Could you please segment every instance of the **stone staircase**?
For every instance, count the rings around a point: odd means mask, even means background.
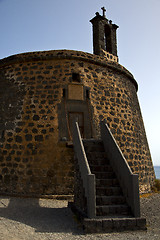
[[[119,183],[115,175],[108,159],[107,158],[106,153],[105,153],[102,141],[98,140],[84,140],[83,142],[87,157],[91,171],[96,177],[96,216],[112,216],[116,217],[123,216],[131,216],[131,213],[129,208],[122,193],[122,191],[119,185]]]
[[[145,224],[145,219],[139,218],[134,218],[129,207],[126,202],[125,198],[123,195],[121,188],[114,172],[111,166],[104,149],[102,140],[96,140],[92,139],[90,140],[83,140],[83,143],[89,165],[92,173],[95,174],[96,180],[96,219],[85,219],[83,223],[84,229],[86,233],[95,232],[104,232],[117,231],[146,229]]]

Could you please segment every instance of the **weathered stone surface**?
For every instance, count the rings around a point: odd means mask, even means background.
[[[38,194],[66,194],[73,193],[73,150],[66,148],[65,142],[61,143],[59,126],[60,110],[58,113],[58,107],[60,103],[64,101],[63,92],[65,88],[67,95],[68,84],[72,83],[72,72],[79,73],[83,89],[89,89],[89,97],[88,99],[92,126],[95,136],[99,137],[99,124],[100,120],[106,119],[109,126],[112,132],[134,173],[139,173],[140,191],[149,191],[154,179],[154,173],[142,118],[137,97],[137,84],[133,77],[124,67],[117,63],[112,61],[108,61],[102,57],[82,52],[65,50],[61,51],[56,51],[36,52],[17,55],[4,59],[0,61],[0,138],[1,144],[0,159],[2,159],[0,171],[1,178],[0,183],[1,192],[13,192],[21,194],[30,194],[34,192]],[[5,177],[5,173],[1,173],[6,166],[9,171],[6,175],[9,175],[12,168],[16,171],[11,174],[18,177],[16,186]],[[49,169],[53,170],[55,174],[51,180],[47,174]],[[28,170],[32,171],[32,175],[27,174]],[[8,163],[12,163],[11,167],[7,166]],[[21,151],[21,154],[17,155],[17,151]],[[85,94],[83,103],[86,101]]]
[[[94,219],[90,219],[84,218],[83,222],[83,226],[85,233],[100,233],[119,232],[126,231],[139,230],[147,230],[146,225],[146,220],[143,218],[112,218]]]

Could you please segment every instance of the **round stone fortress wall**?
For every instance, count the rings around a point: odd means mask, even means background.
[[[137,84],[132,75],[122,66],[115,62],[108,61],[102,57],[78,51],[60,50],[51,51],[27,53],[16,55],[0,60],[0,169],[0,185],[1,193],[31,195],[54,194],[72,194],[74,182],[73,149],[66,146],[67,140],[70,140],[70,127],[68,118],[69,110],[71,115],[78,112],[83,112],[85,125],[83,129],[85,138],[95,137],[99,139],[99,122],[105,118],[117,142],[134,173],[139,173],[140,189],[141,192],[149,191],[154,181],[155,176],[147,141],[140,109],[136,93],[137,89]],[[88,124],[86,119],[90,119]],[[90,128],[90,131],[84,130]]]

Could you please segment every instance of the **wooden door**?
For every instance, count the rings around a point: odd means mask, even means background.
[[[82,137],[84,137],[84,116],[83,112],[69,112],[69,123],[70,133],[72,137],[72,133],[73,123],[75,121],[77,121],[79,126],[80,132]]]

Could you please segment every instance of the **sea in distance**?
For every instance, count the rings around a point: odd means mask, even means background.
[[[155,173],[156,177],[156,179],[160,179],[160,166],[154,166]]]

